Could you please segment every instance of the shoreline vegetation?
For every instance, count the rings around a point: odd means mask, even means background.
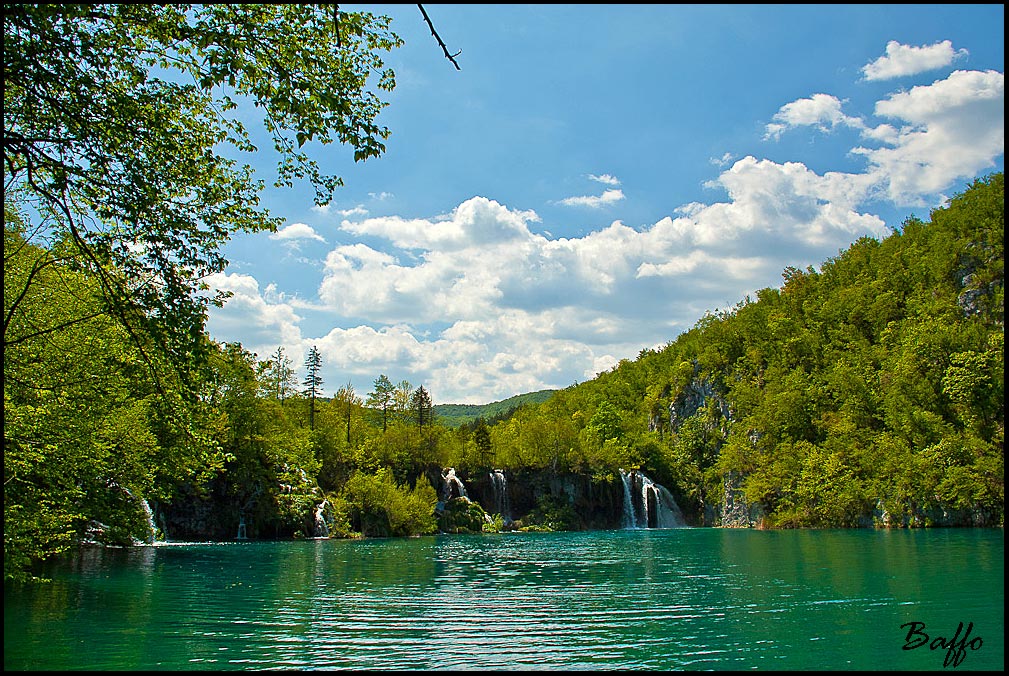
[[[661,348],[648,348],[592,379],[472,420],[441,420],[425,385],[377,374],[371,393],[343,385],[327,398],[320,368],[327,356],[313,346],[299,369],[280,346],[268,357],[209,337],[207,312],[229,297],[204,281],[229,266],[221,250],[235,233],[275,233],[284,222],[261,201],[266,182],[248,162],[261,143],[245,124],[262,122],[276,187],[310,184],[318,207],[329,205],[343,178],[324,173],[315,152],[333,143],[357,162],[383,156],[391,131],[378,122],[397,77],[382,58],[403,44],[387,17],[327,4],[9,4],[4,15],[4,582],[32,581],[36,564],[71,552],[83,542],[125,547],[158,541],[410,535],[450,530],[575,529],[677,523],[673,505],[685,524],[797,528],[1003,526],[1004,516],[1004,173],[979,177],[925,220],[912,216],[883,239],[863,237],[816,269],[786,268],[781,287],[760,289],[728,310],[708,313]]]
[[[636,471],[669,493],[687,525],[780,528],[1004,526],[1004,182],[1001,172],[979,179],[924,221],[913,217],[881,241],[863,237],[817,269],[785,269],[781,288],[764,288],[726,312],[710,313],[661,349],[648,349],[589,380],[450,426],[441,421],[425,387],[378,377],[373,391],[361,396],[348,385],[323,398],[316,368],[324,356],[313,350],[302,383],[282,348],[265,360],[235,344],[218,344],[203,336],[202,347],[176,380],[154,378],[134,340],[104,312],[100,279],[57,246],[46,248],[27,242],[25,217],[5,204],[5,462],[5,578],[29,580],[32,563],[71,551],[80,542],[127,545],[163,540],[214,540],[378,536],[620,527],[626,472]]]

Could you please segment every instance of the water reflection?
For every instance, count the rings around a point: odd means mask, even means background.
[[[69,565],[54,568],[52,585],[18,591],[5,589],[5,669],[160,669],[331,668],[378,669],[938,669],[943,661],[932,653],[900,651],[899,625],[912,620],[954,629],[962,613],[986,639],[984,650],[969,656],[966,668],[1000,668],[1003,660],[1003,531],[800,531],[780,532],[680,529],[565,533],[517,533],[488,536],[446,536],[394,539],[227,543],[87,551]]]

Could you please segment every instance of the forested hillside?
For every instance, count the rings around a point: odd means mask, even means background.
[[[562,391],[537,409],[524,410],[491,431],[498,465],[560,466],[591,473],[612,472],[618,467],[641,467],[675,490],[697,522],[718,523],[732,510],[742,510],[741,522],[776,527],[846,527],[863,525],[1002,524],[1004,509],[1004,176],[1000,173],[978,181],[925,221],[911,218],[883,241],[863,237],[818,269],[785,269],[782,288],[760,290],[728,312],[707,315],[661,350],[647,350],[587,383]]]
[[[71,247],[42,248],[25,240],[30,226],[16,203],[5,203],[4,280],[4,526],[6,578],[25,578],[33,562],[67,551],[82,540],[127,544],[157,537],[215,539],[312,536],[401,535],[436,532],[442,468],[453,467],[464,480],[500,468],[515,477],[572,476],[612,486],[622,470],[641,469],[672,490],[691,524],[779,527],[1001,525],[1004,517],[1004,178],[1000,172],[977,181],[926,220],[910,219],[882,241],[864,238],[818,268],[784,270],[782,287],[762,289],[727,312],[707,315],[661,349],[647,350],[589,381],[554,392],[543,403],[520,406],[508,417],[451,428],[438,420],[425,388],[378,375],[372,392],[359,394],[347,385],[330,398],[319,397],[310,373],[326,355],[316,352],[303,382],[281,349],[265,360],[236,344],[216,344],[205,336],[188,363],[159,364],[158,352],[114,321],[102,293],[102,282]],[[545,495],[523,519],[528,526],[581,527],[555,495]]]
[[[472,423],[480,419],[490,422],[506,417],[523,405],[541,403],[549,399],[556,390],[547,389],[513,396],[504,400],[480,405],[458,404],[435,404],[434,412],[439,421],[450,427],[457,427],[464,424]]]

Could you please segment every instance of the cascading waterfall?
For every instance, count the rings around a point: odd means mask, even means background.
[[[244,515],[240,515],[240,519],[236,536],[235,540],[247,540],[247,527]]]
[[[148,532],[145,538],[145,544],[154,544],[156,541],[157,530],[153,512],[147,500],[142,498],[140,502],[146,516],[148,525]]]
[[[318,505],[315,511],[314,518],[313,537],[320,538],[329,538],[329,529],[324,517],[324,510],[328,503],[328,499],[324,499],[322,503]]]
[[[622,523],[626,529],[642,528],[656,528],[665,529],[686,527],[685,520],[672,494],[663,486],[655,482],[641,471],[620,471],[624,491],[623,514]]]
[[[456,476],[454,468],[446,468],[443,472],[442,476],[443,482],[441,499],[444,504],[455,497],[459,497],[469,499],[463,482]]]
[[[140,544],[155,544],[157,539],[157,530],[152,509],[146,499],[137,497],[126,487],[119,484],[114,479],[110,479],[106,481],[109,487],[117,489],[121,491],[131,498],[138,501],[145,514],[147,523],[147,531],[142,542],[134,538],[135,543]]]
[[[636,527],[637,517],[635,513],[633,499],[632,500],[633,490],[630,473],[620,470],[620,474],[623,485],[623,498],[622,527],[625,529],[631,529]]]
[[[495,469],[489,474],[493,491],[494,503],[495,512],[501,515],[505,526],[512,523],[510,502],[507,490],[507,480],[503,470]]]

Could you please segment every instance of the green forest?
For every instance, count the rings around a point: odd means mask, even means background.
[[[504,521],[475,503],[458,514],[444,508],[441,477],[450,466],[465,480],[500,468],[515,477],[580,477],[595,486],[619,486],[621,470],[641,470],[671,491],[691,525],[729,525],[728,513],[746,512],[741,524],[763,528],[1001,526],[1004,518],[1004,174],[981,176],[926,219],[910,218],[884,239],[861,238],[817,269],[785,269],[781,287],[761,289],[728,311],[707,314],[660,349],[646,349],[590,381],[460,421],[450,409],[442,421],[425,386],[376,374],[370,392],[323,382],[318,373],[327,356],[313,347],[304,364],[293,364],[281,346],[271,355],[255,355],[239,344],[214,342],[205,330],[208,308],[226,302],[201,280],[228,265],[219,250],[233,232],[270,233],[283,221],[258,207],[262,183],[234,156],[257,151],[236,110],[235,97],[254,99],[279,154],[277,186],[308,180],[325,206],[342,179],[323,174],[302,144],[336,142],[352,147],[355,161],[382,155],[389,132],[375,121],[395,80],[380,56],[401,43],[384,18],[325,5],[5,5],[4,170],[4,580],[31,580],[34,564],[89,542],[127,546],[157,538],[312,538],[323,520],[328,537],[426,534],[466,521],[468,530],[499,530]],[[532,529],[575,529],[590,524],[557,494],[546,491],[511,526]]]
[[[251,537],[309,536],[315,507],[325,500],[331,536],[436,533],[437,476],[447,466],[464,476],[493,468],[590,475],[596,481],[615,481],[621,469],[641,469],[672,490],[692,523],[703,524],[705,511],[720,508],[729,483],[746,503],[760,508],[762,527],[929,526],[939,514],[963,513],[963,525],[1002,525],[1004,508],[1003,174],[981,178],[924,221],[912,217],[881,242],[865,237],[817,269],[786,269],[781,288],[766,288],[724,313],[709,314],[662,349],[648,350],[600,375],[494,419],[449,426],[438,419],[426,388],[377,376],[372,392],[358,393],[349,384],[322,398],[318,367],[324,357],[313,349],[303,369],[295,369],[281,348],[264,360],[235,344],[205,343],[206,358],[189,364],[184,379],[199,396],[188,398],[179,382],[155,379],[124,329],[101,311],[99,283],[59,248],[45,250],[24,242],[24,219],[9,207],[5,216],[5,395],[5,574],[15,577],[34,560],[68,550],[100,522],[103,542],[143,542],[147,522],[140,498],[167,504],[181,500],[211,502],[249,517]],[[529,526],[548,518],[546,509],[528,519]]]
[[[434,412],[440,422],[449,427],[454,427],[475,422],[479,419],[489,422],[510,416],[517,408],[527,404],[536,404],[544,402],[554,394],[555,390],[548,389],[513,396],[504,400],[481,405],[465,404],[434,404]]]

